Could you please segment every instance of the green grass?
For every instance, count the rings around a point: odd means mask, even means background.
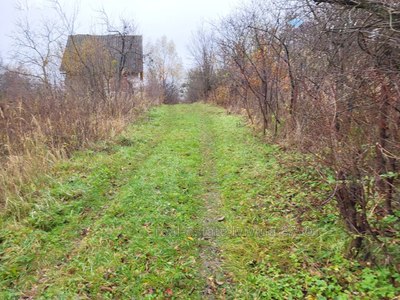
[[[390,267],[376,268],[347,260],[343,255],[348,239],[337,217],[333,203],[322,207],[318,205],[328,196],[329,188],[321,183],[315,170],[300,162],[305,157],[283,152],[276,147],[264,144],[244,123],[240,117],[228,115],[221,109],[203,104],[164,106],[152,110],[142,122],[131,126],[116,142],[99,144],[91,150],[78,153],[70,160],[57,165],[52,175],[46,179],[47,186],[36,192],[30,213],[18,222],[6,217],[1,218],[0,243],[0,299],[17,299],[23,296],[41,299],[155,299],[165,298],[186,299],[201,299],[208,281],[204,276],[204,260],[209,259],[201,255],[203,249],[209,247],[209,241],[203,239],[203,231],[214,229],[217,234],[215,241],[220,251],[220,262],[226,279],[214,291],[216,298],[261,299],[389,299],[399,294],[399,275]],[[210,213],[225,219],[215,228],[208,228],[204,221]],[[209,206],[204,202],[213,200],[210,194],[219,198],[218,205]]]

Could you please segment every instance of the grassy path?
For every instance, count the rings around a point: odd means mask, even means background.
[[[0,243],[0,299],[304,299],[358,299],[374,299],[377,289],[383,298],[393,296],[397,291],[393,283],[393,270],[383,268],[378,271],[346,260],[342,254],[347,239],[331,207],[314,209],[324,199],[328,189],[320,185],[315,170],[298,165],[291,167],[289,162],[297,159],[263,143],[251,133],[239,117],[228,115],[221,109],[201,104],[158,107],[151,111],[143,122],[134,125],[114,143],[99,144],[95,149],[76,154],[73,159],[57,166],[54,175],[43,182],[43,189],[32,196],[33,210],[21,221],[13,222],[8,218],[1,218]]]
[[[221,213],[222,202],[219,187],[215,153],[217,140],[216,139],[216,133],[215,122],[211,116],[213,114],[205,114],[203,118],[203,122],[201,126],[202,130],[202,140],[201,149],[203,156],[203,179],[202,184],[205,190],[203,198],[204,200],[205,214],[203,220],[201,237],[204,241],[201,248],[200,257],[202,264],[201,272],[202,278],[205,278],[207,283],[202,293],[204,298],[214,299],[219,295],[224,295],[227,286],[231,284],[228,274],[224,271],[221,251],[218,244],[217,234],[223,227],[221,223],[226,219]]]

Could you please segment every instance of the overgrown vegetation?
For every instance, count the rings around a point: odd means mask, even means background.
[[[122,20],[120,28],[110,23],[104,11],[101,15],[101,20],[115,45],[109,46],[105,37],[82,40],[82,36],[74,36],[74,18],[66,16],[58,1],[50,1],[53,5],[58,21],[45,19],[41,27],[32,27],[27,19],[19,23],[15,40],[16,51],[11,64],[0,66],[0,205],[4,213],[19,218],[29,212],[35,192],[41,185],[38,175],[48,173],[55,162],[68,156],[75,150],[82,149],[95,141],[112,139],[140,114],[156,102],[151,98],[145,98],[143,91],[143,82],[138,78],[130,81],[127,72],[134,68],[143,71],[143,66],[131,66],[132,49],[127,46],[133,39],[141,41],[141,37],[134,36],[136,30],[133,22]],[[137,43],[134,58],[142,64],[142,43]]]
[[[400,224],[400,89],[400,5],[394,0],[330,0],[252,1],[209,27],[204,26],[194,34],[190,49],[195,63],[182,86],[182,64],[173,42],[164,37],[148,45],[145,54],[134,22],[122,19],[120,26],[113,25],[104,11],[99,11],[103,32],[92,35],[75,35],[75,15],[67,16],[57,0],[49,0],[57,20],[45,20],[41,27],[32,27],[28,19],[19,22],[14,56],[10,64],[0,66],[0,295],[3,299],[26,298],[158,298],[351,299],[392,299],[400,295]],[[180,103],[185,92],[187,102],[206,101],[246,116],[248,123],[216,106],[203,104],[164,106],[154,109],[139,123],[138,118],[153,105]],[[143,60],[148,66],[144,82]]]
[[[189,74],[188,84],[190,101],[205,99],[246,115],[252,123],[267,135],[270,140],[290,149],[295,148],[307,154],[312,154],[313,159],[333,172],[321,180],[329,184],[341,217],[354,240],[349,247],[349,256],[381,265],[397,265],[396,255],[399,242],[399,211],[400,207],[399,178],[400,136],[399,51],[400,47],[399,18],[400,7],[398,1],[375,1],[371,0],[349,1],[253,1],[215,24],[208,30],[203,30],[193,37],[195,67]]]
[[[27,100],[13,100],[9,102],[2,112],[3,116],[0,120],[1,131],[0,136],[1,156],[0,183],[0,201],[4,212],[18,216],[29,206],[31,195],[37,187],[35,182],[38,174],[47,173],[55,161],[68,157],[72,150],[80,149],[92,142],[98,140],[105,140],[111,138],[120,132],[131,121],[147,108],[149,104],[139,98],[131,97],[118,97],[104,103],[90,98],[78,98],[61,92],[55,97],[37,94],[33,87]],[[3,97],[3,103],[8,100]],[[110,105],[116,106],[110,109]]]
[[[240,117],[225,114],[222,109],[202,104],[163,106],[152,110],[141,123],[133,126],[117,139],[118,143],[97,144],[97,149],[78,153],[69,161],[57,164],[53,175],[35,196],[40,200],[28,217],[16,224],[3,220],[0,235],[1,239],[0,296],[5,299],[20,297],[43,298],[99,298],[108,299],[137,297],[147,299],[171,298],[184,299],[201,299],[206,297],[268,299],[390,299],[399,293],[399,274],[390,266],[378,268],[367,263],[358,263],[345,258],[346,246],[349,237],[342,225],[333,203],[323,204],[329,194],[329,187],[320,181],[320,169],[310,167],[303,162],[305,157],[284,152],[277,147],[265,145],[259,136],[255,136]],[[202,270],[209,257],[200,255],[204,248],[210,247],[211,240],[215,241],[220,255],[220,277],[201,277]],[[203,222],[210,214],[218,217],[218,221],[211,223]],[[215,202],[219,205],[207,206],[207,201]]]

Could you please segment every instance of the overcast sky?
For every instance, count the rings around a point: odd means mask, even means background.
[[[79,9],[77,33],[91,33],[95,25],[99,23],[97,10],[103,8],[111,18],[116,20],[120,17],[135,20],[139,28],[139,33],[143,35],[145,45],[148,40],[154,40],[164,35],[175,42],[179,54],[186,65],[190,62],[187,49],[192,33],[204,22],[217,19],[226,15],[245,0],[81,0],[78,5]],[[12,53],[13,46],[12,34],[15,30],[15,25],[19,18],[28,15],[26,11],[18,10],[18,7],[29,7],[28,18],[34,22],[54,15],[47,0],[0,0],[0,56],[6,60]],[[68,14],[71,13],[74,0],[66,1],[60,1]]]

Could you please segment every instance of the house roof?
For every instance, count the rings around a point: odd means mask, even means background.
[[[67,42],[66,47],[64,52],[60,69],[63,73],[67,71],[66,63],[68,55],[70,58],[72,53],[74,57],[78,57],[85,44],[89,44],[102,45],[104,48],[117,63],[124,61],[124,71],[128,73],[139,73],[143,72],[143,50],[142,35],[97,35],[79,34],[77,35],[69,35]]]

